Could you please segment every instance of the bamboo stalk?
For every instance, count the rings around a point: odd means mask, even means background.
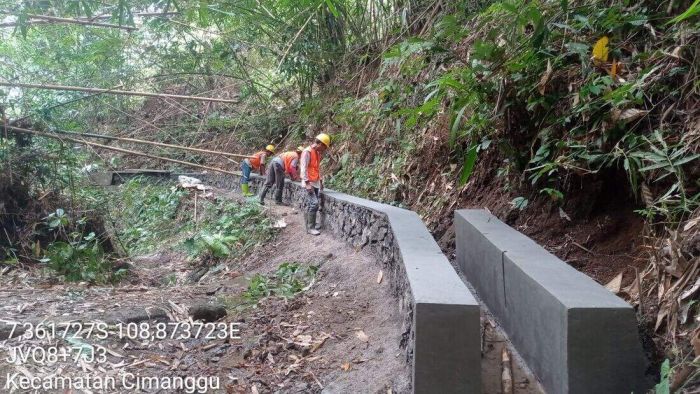
[[[196,188],[195,187],[194,193],[195,191],[194,198],[194,217],[195,231],[198,227],[198,221],[197,208],[198,192]]]
[[[47,21],[42,21],[36,20],[38,21],[31,21],[31,20],[26,22],[27,25],[47,25],[52,23]],[[19,23],[15,22],[11,22],[7,23],[2,23],[0,24],[0,28],[6,28],[19,26]]]
[[[91,94],[88,94],[81,97],[76,98],[59,103],[48,107],[44,107],[39,110],[42,111],[46,111],[66,105],[88,98],[98,96],[104,93],[95,93]],[[9,122],[10,125],[16,124],[21,121],[29,118],[33,115],[27,115],[20,118],[15,119]],[[111,89],[116,89],[121,87],[124,85],[118,85]],[[34,110],[29,113],[36,112],[38,110]]]
[[[143,13],[137,13],[132,16],[144,18],[153,17],[164,17],[177,15],[181,14],[178,12],[147,12]],[[96,20],[103,20],[112,18],[112,15],[101,15],[99,16],[95,16],[91,18],[79,18],[74,20],[82,22],[93,22]],[[51,21],[43,20],[28,20],[26,25],[42,25],[51,24]],[[10,22],[6,23],[1,23],[0,28],[16,27],[20,24],[17,22]],[[125,26],[119,26],[122,28]]]
[[[172,98],[210,102],[218,102],[238,104],[237,100],[214,98],[209,97],[191,96],[171,94],[134,91],[129,91],[109,89],[69,86],[46,84],[34,84],[24,83],[6,82],[0,81],[0,86],[16,87],[40,89],[70,91],[76,91],[94,93],[101,93],[122,95],[135,96],[157,97],[164,98]]]
[[[310,13],[310,14],[306,21],[302,26],[297,32],[293,39],[291,40],[279,62],[277,69],[279,71],[285,59],[293,45],[297,39],[306,27],[307,25],[311,20],[314,15],[315,10]],[[317,9],[319,9],[323,3],[320,3]]]
[[[83,137],[95,138],[128,142],[150,145],[183,150],[191,151],[200,153],[213,154],[232,157],[243,158],[249,158],[253,156],[218,151],[170,144],[125,137],[120,137],[97,134],[89,133],[81,133],[59,130],[54,130],[53,133],[72,135]],[[9,129],[17,128],[13,126],[8,126]]]
[[[180,15],[180,12],[169,11],[171,12],[143,12],[131,14],[135,17],[160,17],[173,16]],[[102,15],[94,16],[90,18],[84,18],[86,20],[111,19],[113,16],[109,14],[104,14]],[[84,20],[82,18],[79,20]]]
[[[240,173],[194,163],[159,156],[151,155],[146,153],[119,148],[76,139],[68,137],[63,137],[53,134],[32,130],[15,127],[7,127],[12,131],[46,137],[56,139],[62,141],[66,141],[104,149],[132,155],[141,156],[159,160],[171,162],[187,166],[233,175],[240,175]]]
[[[73,24],[94,26],[112,28],[121,29],[129,31],[137,30],[136,27],[120,25],[113,24],[100,22],[96,22],[88,20],[74,19],[43,15],[27,14],[27,17],[33,19],[43,20],[51,22],[55,22]]]

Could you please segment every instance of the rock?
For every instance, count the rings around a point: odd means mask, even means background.
[[[196,283],[209,271],[209,267],[208,266],[204,266],[195,269],[188,274],[187,278],[190,283]]]
[[[682,241],[682,251],[686,254],[690,256],[696,256],[700,255],[700,231]]]
[[[124,270],[129,270],[133,269],[133,265],[131,263],[124,261],[118,261],[113,264],[112,268],[113,272],[115,272],[123,269]]]
[[[189,313],[193,320],[201,320],[205,322],[213,322],[218,320],[227,315],[225,307],[221,305],[217,304],[198,304],[190,307]]]

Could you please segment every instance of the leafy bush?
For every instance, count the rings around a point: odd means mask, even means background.
[[[282,263],[278,268],[274,275],[268,276],[260,274],[256,274],[251,280],[247,290],[243,294],[245,298],[252,302],[256,302],[264,297],[275,296],[285,298],[292,298],[297,294],[310,287],[313,283],[315,275],[318,270],[318,266],[310,266],[304,267],[297,263]]]
[[[86,225],[87,221],[84,217],[73,222],[63,209],[58,209],[45,218],[44,223],[49,232],[54,234],[54,241],[50,242],[41,261],[69,281],[85,281],[93,283],[105,283],[118,281],[126,274],[126,270],[121,269],[114,272],[112,261],[102,248],[99,237],[93,232],[86,232]]]
[[[214,204],[210,206],[206,216],[212,220],[203,220],[203,226],[193,235],[187,238],[183,243],[184,248],[192,258],[204,256],[210,256],[216,258],[224,258],[232,256],[234,252],[239,255],[268,240],[272,234],[269,221],[264,215],[257,204],[253,203],[240,204],[235,202],[228,202],[221,205]]]
[[[104,202],[117,201],[115,206],[110,207],[109,214],[113,222],[117,223],[117,235],[124,246],[131,252],[142,253],[151,251],[167,242],[178,244],[193,258],[201,257],[226,258],[236,253],[240,254],[267,240],[272,234],[269,221],[257,204],[249,203],[242,204],[221,199],[200,199],[198,203],[198,213],[197,224],[193,219],[193,208],[187,198],[189,192],[171,184],[163,183],[154,183],[144,179],[135,178],[120,186],[114,195],[106,198]]]
[[[116,195],[108,198],[118,202],[111,209],[110,215],[114,221],[122,222],[118,232],[118,236],[129,252],[149,252],[165,240],[181,231],[182,227],[174,224],[181,202],[187,191],[183,190],[171,185],[155,184],[139,178],[135,178],[120,186]]]

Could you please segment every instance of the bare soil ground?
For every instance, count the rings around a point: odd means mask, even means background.
[[[29,377],[64,376],[73,378],[72,382],[91,376],[95,378],[115,377],[117,388],[90,392],[124,392],[119,386],[123,376],[168,377],[219,377],[219,389],[208,392],[409,392],[410,371],[402,343],[402,318],[388,280],[376,283],[380,267],[370,255],[354,249],[326,234],[316,237],[304,234],[301,214],[291,208],[271,207],[268,214],[287,223],[270,245],[264,245],[254,254],[226,261],[218,272],[209,272],[196,283],[188,283],[187,277],[192,268],[181,253],[169,250],[133,259],[132,275],[123,283],[114,287],[59,283],[40,272],[13,270],[0,277],[0,339],[6,339],[12,326],[18,329],[56,324],[56,336],[29,337],[31,332],[0,342],[0,387],[4,387],[9,373]],[[283,261],[320,266],[312,287],[292,299],[268,297],[253,307],[233,309],[217,323],[239,323],[240,339],[221,334],[222,338],[206,338],[210,328],[214,327],[213,337],[231,326],[205,326],[199,335],[188,311],[191,306],[214,302],[226,305],[238,304],[252,274],[274,272]],[[127,332],[129,320],[151,330],[145,339]],[[35,359],[12,362],[8,360],[18,348],[35,353]],[[69,358],[61,360],[46,360],[50,348],[68,349]],[[64,336],[64,322],[81,323],[84,331],[74,337],[75,329]],[[169,324],[166,338],[155,337],[157,321]],[[92,360],[77,355],[79,349],[97,359]],[[178,392],[160,387],[146,392]],[[99,327],[106,327],[107,335],[97,335]],[[121,336],[115,322],[123,321]],[[90,335],[85,331],[88,327],[98,327]],[[78,389],[72,392],[89,392]]]

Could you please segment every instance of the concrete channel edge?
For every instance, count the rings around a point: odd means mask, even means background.
[[[479,208],[455,211],[456,252],[458,264],[481,299],[492,312],[524,360],[538,377],[548,393],[645,393],[652,385],[651,379],[645,375],[648,364],[642,349],[635,313],[630,305],[587,276],[560,260],[529,238],[499,220],[487,211]]]
[[[412,211],[330,190],[325,190],[325,228],[357,248],[367,248],[376,255],[390,278],[404,316],[404,338],[407,360],[412,366],[412,387],[414,393],[481,393],[481,344],[479,304],[453,268],[417,214]],[[167,179],[185,175],[200,179],[203,183],[230,190],[237,189],[239,180],[237,176],[203,173],[180,174],[163,171],[130,170],[94,175],[92,180],[98,184],[108,185],[121,183],[128,178],[146,176]],[[305,191],[300,184],[287,181],[283,200],[303,209]],[[253,176],[249,184],[256,192],[263,182],[262,177]]]

